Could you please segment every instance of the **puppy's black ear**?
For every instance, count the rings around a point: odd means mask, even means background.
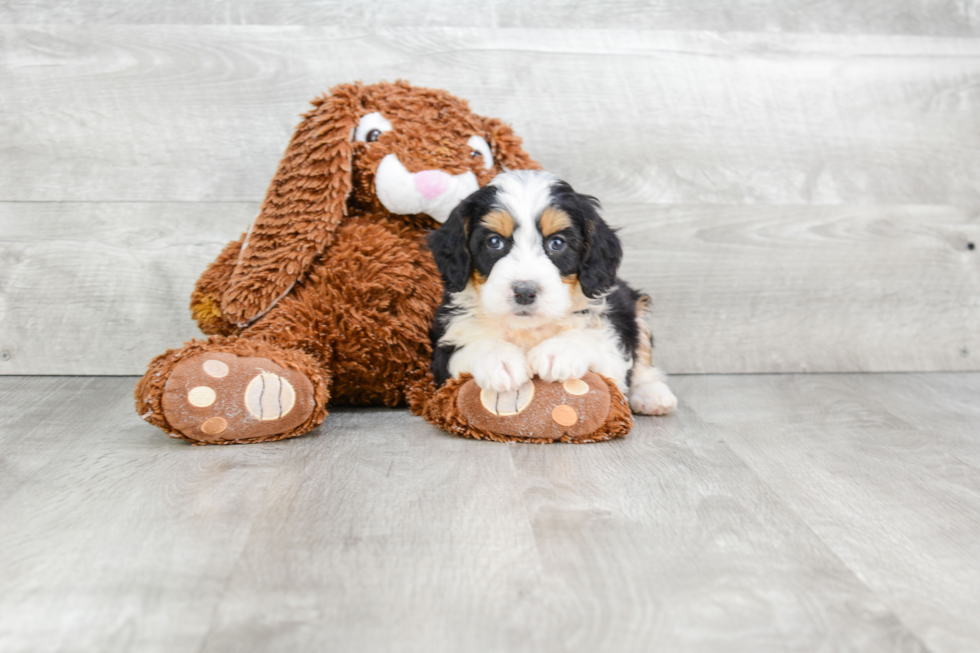
[[[471,260],[468,240],[469,202],[465,200],[455,208],[442,226],[428,235],[427,242],[444,282],[446,291],[454,293],[461,291],[465,288],[470,275]]]
[[[619,239],[598,213],[598,201],[591,196],[578,195],[581,213],[586,217],[585,226],[585,248],[580,262],[578,278],[584,294],[591,299],[600,296],[615,284],[617,271],[622,258],[622,248]]]

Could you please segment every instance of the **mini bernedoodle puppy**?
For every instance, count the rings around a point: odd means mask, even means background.
[[[584,376],[590,370],[613,380],[628,398],[633,412],[660,416],[674,409],[677,401],[651,360],[652,338],[646,319],[650,299],[615,276],[622,257],[621,241],[599,215],[597,199],[576,193],[569,184],[546,172],[514,171],[500,175],[458,205],[442,227],[429,235],[429,245],[447,287],[432,329],[432,371],[438,385],[468,372],[480,387],[500,392],[515,391],[535,375],[545,381],[563,381]]]

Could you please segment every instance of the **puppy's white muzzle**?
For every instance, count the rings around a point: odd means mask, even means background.
[[[534,248],[532,244],[518,242],[508,255],[496,262],[486,281],[480,288],[480,299],[485,311],[498,316],[519,319],[515,324],[534,326],[543,321],[549,321],[565,317],[571,308],[572,303],[568,288],[562,281],[559,271],[547,258],[542,249]]]
[[[440,170],[427,170],[411,174],[403,165],[395,154],[388,154],[381,161],[376,171],[375,184],[378,197],[384,207],[393,213],[401,215],[423,213],[429,215],[441,223],[445,221],[453,209],[467,196],[479,189],[477,178],[472,171],[456,175],[451,175]]]

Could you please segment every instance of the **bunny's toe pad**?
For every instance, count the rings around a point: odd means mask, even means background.
[[[200,442],[254,441],[284,433],[308,420],[314,409],[314,392],[310,380],[296,370],[285,368],[266,358],[237,356],[229,353],[215,352],[195,355],[179,362],[171,372],[165,387],[162,402],[165,416],[169,423],[189,439]]]
[[[571,379],[564,382],[545,382],[536,378],[515,391],[507,393],[499,393],[479,388],[471,379],[460,390],[456,403],[461,413],[472,426],[505,436],[552,440],[567,439],[584,441],[607,420],[610,410],[610,391],[607,385],[597,374],[590,372],[581,379]]]

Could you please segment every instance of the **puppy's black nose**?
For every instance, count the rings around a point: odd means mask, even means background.
[[[529,305],[535,302],[537,293],[539,292],[540,288],[537,283],[520,281],[513,285],[514,297],[517,304],[522,305]]]

